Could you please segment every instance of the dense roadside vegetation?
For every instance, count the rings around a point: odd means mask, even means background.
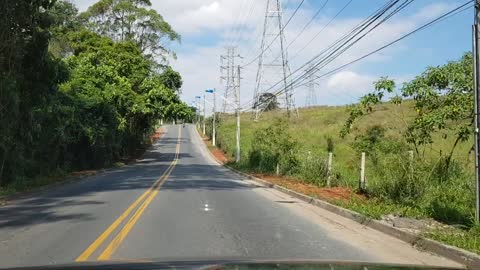
[[[101,0],[80,15],[74,5],[66,1],[44,0],[7,0],[0,2],[0,191],[22,189],[39,184],[53,175],[70,171],[105,167],[120,159],[133,155],[144,146],[160,118],[178,118],[187,119],[192,116],[192,110],[176,95],[182,84],[181,76],[169,67],[166,59],[175,55],[165,46],[172,42],[180,41],[180,37],[157,12],[150,8],[150,0]]]
[[[232,164],[242,170],[259,173],[276,174],[277,163],[281,174],[300,183],[310,184],[317,187],[326,187],[329,176],[333,187],[348,187],[354,192],[360,193],[362,197],[352,196],[352,200],[334,202],[378,219],[389,214],[406,217],[429,218],[452,225],[451,230],[433,230],[425,233],[430,237],[480,253],[480,227],[474,223],[474,185],[472,145],[473,98],[472,57],[466,53],[462,58],[438,67],[431,67],[410,82],[398,88],[393,80],[382,78],[374,85],[372,92],[360,98],[359,103],[349,106],[308,108],[300,110],[300,118],[287,121],[278,118],[278,112],[266,112],[261,122],[253,122],[249,114],[242,114],[242,158],[240,164]],[[233,157],[235,152],[235,120],[233,116],[222,115],[217,134],[218,145],[229,155]],[[366,152],[367,161],[366,168],[367,188],[361,191],[359,187],[361,152]],[[328,152],[333,152],[333,172],[328,175],[327,162]]]

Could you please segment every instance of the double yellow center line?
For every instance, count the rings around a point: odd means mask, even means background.
[[[112,255],[118,248],[145,210],[158,193],[161,186],[165,183],[178,161],[181,141],[181,128],[179,127],[175,156],[173,160],[165,172],[154,183],[150,188],[146,191],[121,214],[99,237],[76,258],[76,262],[81,262],[89,260],[89,258],[122,223],[126,218],[131,217],[107,246],[97,259],[100,260],[109,260]],[[136,210],[134,214],[130,215],[135,209]],[[140,207],[136,206],[140,205]]]

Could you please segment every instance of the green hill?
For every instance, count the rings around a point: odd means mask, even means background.
[[[419,147],[411,160],[409,151],[414,150],[414,145],[407,143],[404,135],[409,122],[413,121],[416,114],[413,101],[406,101],[399,105],[384,103],[375,106],[373,112],[357,121],[345,138],[340,138],[340,131],[349,115],[349,106],[323,106],[300,109],[298,118],[291,118],[284,131],[297,146],[294,155],[294,169],[282,170],[282,174],[295,181],[321,187],[326,187],[325,165],[328,154],[328,137],[333,141],[333,186],[346,187],[358,192],[361,153],[369,131],[381,128],[384,132],[383,136],[378,136],[377,141],[367,154],[366,168],[367,188],[363,193],[369,199],[365,201],[353,200],[333,202],[377,219],[388,214],[421,218],[431,218],[449,224],[457,224],[466,230],[447,230],[427,232],[426,236],[480,253],[480,235],[473,221],[474,213],[474,164],[472,151],[473,139],[460,143],[455,149],[450,167],[445,170],[445,156],[450,152],[455,140],[455,133],[451,130],[434,132],[433,143]],[[264,141],[272,138],[257,138],[258,132],[273,126],[276,118],[286,118],[281,112],[265,112],[259,122],[253,122],[251,113],[242,113],[241,118],[241,163],[231,165],[241,170],[253,173],[275,174],[275,170],[252,166],[252,152],[261,148]],[[233,115],[220,115],[217,137],[218,146],[234,161],[236,120]]]

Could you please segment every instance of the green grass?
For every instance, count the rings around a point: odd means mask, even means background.
[[[435,230],[424,234],[424,236],[444,243],[464,249],[480,254],[480,227],[478,225],[468,230],[460,229],[449,229]]]
[[[363,200],[353,199],[349,201],[338,201],[334,203],[345,208],[350,209],[371,218],[379,220],[385,215],[392,214],[398,216],[405,216],[419,218],[423,218],[427,215],[419,209],[412,207],[404,206],[381,200],[372,199],[370,200]]]
[[[401,105],[385,104],[379,105],[373,113],[363,118],[354,125],[350,135],[343,139],[339,137],[339,133],[348,116],[347,108],[343,106],[329,107],[318,107],[299,110],[299,119],[291,119],[290,124],[290,133],[300,144],[302,153],[310,153],[315,156],[327,158],[327,137],[331,137],[334,142],[334,160],[333,164],[335,171],[341,173],[344,185],[355,187],[360,174],[360,156],[352,147],[355,137],[362,134],[373,125],[383,125],[386,129],[386,137],[400,141],[404,140],[402,135],[406,128],[407,122],[413,119],[415,113],[412,102],[407,101]],[[241,138],[242,160],[246,159],[251,148],[255,144],[254,131],[268,126],[274,118],[278,117],[277,113],[265,112],[260,122],[251,121],[251,115],[247,113],[242,114],[241,127]],[[235,118],[231,116],[222,116],[221,124],[217,133],[217,140],[221,148],[233,157],[235,151],[235,133],[236,125]],[[438,158],[440,152],[447,153],[454,143],[454,135],[446,133],[447,139],[442,139],[443,133],[434,135],[435,143],[421,149],[426,159],[433,160]],[[454,159],[473,173],[473,163],[469,151],[474,140],[459,144],[454,154]],[[375,178],[375,172],[367,156],[367,178]],[[412,149],[405,149],[406,152]]]

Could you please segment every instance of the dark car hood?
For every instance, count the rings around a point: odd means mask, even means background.
[[[395,265],[375,263],[348,262],[342,261],[290,260],[275,260],[219,259],[217,260],[171,260],[167,261],[145,260],[131,260],[117,261],[95,262],[78,263],[58,265],[37,266],[31,267],[8,268],[12,270],[71,270],[102,270],[106,269],[123,270],[145,270],[166,269],[170,270],[175,269],[191,269],[208,270],[206,269],[218,270],[222,269],[229,270],[252,270],[256,269],[267,270],[282,270],[291,269],[308,270],[313,269],[324,270],[374,270],[401,269],[405,270],[412,269],[459,269],[457,268],[448,268],[408,265]]]

